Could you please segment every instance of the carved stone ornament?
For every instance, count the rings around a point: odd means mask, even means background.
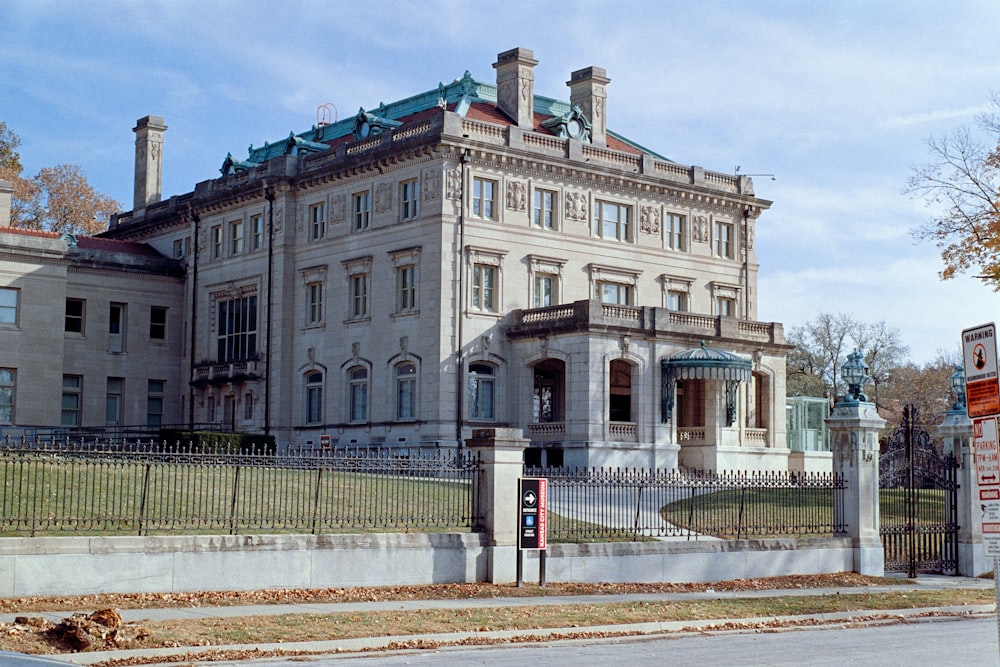
[[[393,192],[393,187],[391,183],[387,182],[381,182],[376,185],[375,194],[375,213],[384,213],[392,210]]]
[[[342,194],[332,196],[330,206],[330,219],[331,223],[343,222],[346,218],[346,196]]]
[[[423,172],[422,180],[423,184],[423,191],[422,195],[423,201],[432,201],[438,199],[441,187],[441,174],[439,170],[435,169],[428,169]]]
[[[526,211],[526,183],[519,181],[507,181],[506,205],[508,210],[519,211]]]
[[[588,208],[586,195],[582,193],[572,192],[566,195],[566,207],[565,215],[568,220],[587,222],[588,218]]]
[[[645,206],[641,208],[640,217],[640,227],[641,231],[650,234],[654,234],[659,235],[661,226],[660,223],[660,211],[658,207],[652,206]]]
[[[705,243],[709,243],[710,241],[709,225],[707,216],[699,215],[694,218],[692,226],[692,237],[695,242]]]
[[[447,175],[447,182],[446,197],[451,200],[456,200],[460,198],[461,194],[461,173],[458,167],[448,170]]]

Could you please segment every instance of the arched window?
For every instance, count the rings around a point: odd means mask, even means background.
[[[631,378],[632,368],[630,364],[625,361],[618,359],[610,362],[609,411],[609,420],[613,422],[631,422]]]
[[[308,424],[318,424],[323,422],[323,373],[316,371],[305,374],[305,422]]]
[[[348,370],[350,403],[349,404],[349,421],[353,423],[367,422],[368,418],[368,371],[365,367],[357,366]]]
[[[561,360],[549,359],[541,362],[536,365],[533,372],[534,376],[532,410],[532,423],[558,422],[563,420],[563,402],[564,364]]]
[[[411,420],[416,419],[417,409],[417,369],[415,364],[411,362],[405,362],[397,365],[395,370],[396,380],[396,420]]]
[[[494,403],[495,399],[495,368],[489,364],[475,363],[469,365],[468,388],[468,415],[470,419],[487,420],[495,419]]]

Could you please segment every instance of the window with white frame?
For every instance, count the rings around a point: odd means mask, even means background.
[[[415,420],[417,415],[417,368],[414,362],[402,362],[395,367],[396,385],[396,419],[402,421]]]
[[[244,241],[244,228],[242,220],[229,222],[230,256],[237,256],[243,253]]]
[[[254,411],[255,405],[254,394],[248,390],[243,397],[243,422],[252,423],[254,419]]]
[[[85,306],[86,302],[84,299],[70,298],[66,298],[65,331],[72,333],[85,334]]]
[[[738,307],[740,295],[740,288],[734,285],[714,282],[711,284],[712,296],[712,303],[713,315],[724,317],[738,317]]]
[[[394,315],[407,315],[419,312],[419,267],[420,247],[389,252],[394,267],[395,305]]]
[[[475,310],[492,313],[497,311],[497,295],[498,267],[491,265],[478,263],[473,265],[471,307]]]
[[[210,233],[211,235],[211,255],[212,259],[220,259],[223,255],[223,229],[221,225],[216,225],[211,227]]]
[[[348,369],[349,393],[349,422],[354,423],[362,423],[368,421],[368,397],[369,377],[367,368],[359,365]]]
[[[589,267],[593,289],[593,298],[605,304],[631,306],[636,303],[636,289],[641,272],[613,267],[591,264]]]
[[[184,239],[176,239],[173,243],[173,259],[183,259],[185,256],[185,243]]]
[[[372,260],[370,255],[341,262],[347,277],[347,320],[361,320],[369,317],[369,282]]]
[[[736,317],[736,301],[732,297],[720,296],[716,296],[714,303],[714,315],[724,317]]]
[[[0,368],[0,424],[13,424],[15,415],[16,377],[16,370],[11,368]]]
[[[149,379],[147,383],[146,425],[152,427],[161,427],[163,420],[164,408],[165,380]]]
[[[307,325],[316,325],[322,323],[323,319],[323,287],[322,282],[317,281],[306,284],[307,300]]]
[[[318,371],[314,371],[306,374],[304,378],[305,400],[305,420],[306,424],[319,424],[323,422],[323,373]]]
[[[325,237],[326,221],[326,206],[325,202],[319,202],[310,205],[308,214],[309,230],[309,236],[310,240],[315,241],[321,240]]]
[[[417,178],[401,182],[400,188],[401,214],[401,219],[405,221],[415,219],[418,215],[419,190]]]
[[[0,324],[18,324],[18,306],[20,293],[18,289],[14,288],[0,288]]]
[[[107,384],[105,410],[105,421],[106,425],[120,425],[122,422],[122,399],[124,387],[124,378],[116,377],[107,377]]]
[[[109,309],[109,326],[108,351],[114,353],[121,353],[125,351],[126,335],[127,308],[126,304],[120,303],[111,303]]]
[[[482,363],[470,363],[469,367],[468,380],[468,418],[474,420],[495,420],[495,404],[496,370],[494,366]]]
[[[558,277],[552,274],[541,273],[534,274],[532,301],[532,307],[537,308],[550,306],[555,304],[554,296],[556,292],[556,288],[558,281]]]
[[[263,245],[263,216],[260,214],[255,214],[250,217],[249,225],[250,245],[250,251],[261,249]]]
[[[472,215],[479,218],[492,220],[496,220],[496,193],[498,188],[496,180],[487,179],[474,176],[473,181],[472,206]]]
[[[371,197],[370,190],[353,194],[353,231],[357,232],[367,230],[370,225]]]
[[[550,230],[555,228],[555,209],[556,193],[550,190],[538,189],[534,189],[533,196],[532,223],[535,227]]]
[[[714,227],[714,252],[717,257],[728,258],[733,258],[734,236],[734,226],[730,223],[720,221],[716,221]]]
[[[82,376],[76,375],[64,375],[62,383],[61,410],[60,422],[61,426],[73,427],[80,426],[80,414],[82,402]]]
[[[679,312],[684,312],[688,310],[688,295],[686,292],[678,290],[669,290],[666,292],[665,307],[669,310]]]
[[[630,207],[620,204],[598,200],[594,206],[594,234],[603,238],[629,242],[633,241],[632,216]]]
[[[664,241],[665,247],[672,250],[685,251],[686,216],[675,213],[669,212],[665,215],[664,222]]]

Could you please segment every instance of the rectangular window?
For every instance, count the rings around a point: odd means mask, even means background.
[[[74,375],[64,375],[62,385],[61,416],[60,425],[68,427],[76,427],[80,426],[80,417],[82,386],[82,376]]]
[[[243,405],[244,411],[243,418],[245,422],[253,422],[254,418],[254,395],[250,392],[246,392],[244,395]]]
[[[401,182],[401,220],[411,220],[416,218],[418,214],[418,181],[415,179]]]
[[[150,315],[149,338],[152,340],[165,340],[167,328],[167,308],[158,306],[150,306]]]
[[[244,237],[243,222],[241,221],[233,221],[229,223],[230,255],[235,256],[242,254],[243,250]]]
[[[495,203],[496,181],[480,178],[474,178],[473,183],[472,214],[477,217],[492,220],[496,219],[495,214]]]
[[[666,295],[666,302],[665,306],[669,310],[677,312],[684,312],[688,310],[687,300],[688,296],[686,292],[675,290],[669,290]]]
[[[606,304],[625,305],[633,305],[633,286],[621,283],[607,282],[598,282],[595,286],[595,298]]]
[[[359,423],[367,421],[368,417],[368,374],[367,369],[360,367],[355,367],[349,371],[349,392],[350,396],[349,419],[352,423]]]
[[[185,255],[184,239],[176,239],[173,243],[173,259],[183,259]]]
[[[307,302],[308,304],[307,323],[311,325],[322,323],[323,291],[321,282],[314,282],[307,285]]]
[[[147,394],[146,425],[152,427],[160,427],[163,422],[163,413],[165,386],[165,381],[160,380],[151,379],[147,381]]]
[[[125,351],[126,331],[126,305],[121,303],[111,303],[109,311],[109,328],[108,351],[114,353],[120,353]]]
[[[358,193],[353,195],[354,209],[354,217],[353,230],[356,232],[365,230],[369,228],[370,220],[371,196],[369,191]]]
[[[664,241],[666,247],[673,250],[684,251],[685,216],[673,213],[667,213],[665,217],[664,231],[665,237]]]
[[[7,368],[0,368],[0,424],[14,424],[14,412],[16,388],[16,373],[15,369]]]
[[[494,420],[495,371],[494,367],[484,364],[469,364],[468,392],[469,418],[477,420]]]
[[[66,298],[65,332],[84,334],[85,307],[85,299]]]
[[[260,214],[250,216],[250,250],[256,250],[261,248],[263,243],[263,216]]]
[[[735,299],[728,297],[716,297],[714,304],[714,315],[724,317],[735,317],[736,309],[736,304]]]
[[[323,422],[323,373],[316,371],[307,374],[305,378],[305,420],[307,424],[318,424]]]
[[[537,308],[544,307],[553,305],[554,299],[554,290],[556,282],[556,276],[549,274],[537,274],[534,276],[533,307]]]
[[[350,319],[360,319],[368,317],[368,277],[367,273],[359,273],[350,276],[349,280],[350,298]]]
[[[403,313],[414,312],[417,308],[417,267],[414,265],[405,265],[396,268],[396,284],[397,304],[396,313]]]
[[[257,326],[257,295],[252,295],[241,298],[217,302],[218,319],[217,362],[223,362],[248,360],[256,358]]]
[[[609,202],[597,201],[594,207],[594,234],[603,238],[629,242],[633,240],[633,235],[631,227],[631,219],[630,208],[626,206]]]
[[[211,227],[211,255],[212,259],[218,259],[222,257],[223,253],[223,232],[221,224]]]
[[[0,324],[16,324],[18,321],[18,312],[19,290],[12,288],[0,288]]]
[[[309,206],[310,239],[314,241],[320,240],[324,238],[325,234],[326,217],[325,210],[325,203],[321,202]]]
[[[551,191],[536,189],[533,196],[533,226],[544,229],[553,229],[553,225],[555,193]]]
[[[406,362],[396,367],[397,391],[397,404],[396,415],[398,420],[412,420],[416,418],[416,365],[410,362]]]
[[[728,258],[732,258],[733,225],[722,222],[715,222],[715,255],[719,257]]]
[[[476,310],[491,312],[497,312],[497,267],[483,264],[476,264],[473,268],[472,293],[472,307]]]
[[[119,425],[122,423],[121,414],[124,378],[108,377],[107,382],[106,402],[105,411],[105,421],[106,425]]]

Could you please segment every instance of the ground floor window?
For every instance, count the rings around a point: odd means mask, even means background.
[[[632,422],[631,399],[632,366],[628,362],[621,360],[614,360],[610,363],[609,412],[609,420],[613,422]]]
[[[469,419],[491,420],[495,418],[494,404],[495,396],[495,368],[487,364],[469,364],[468,388],[469,414]]]

